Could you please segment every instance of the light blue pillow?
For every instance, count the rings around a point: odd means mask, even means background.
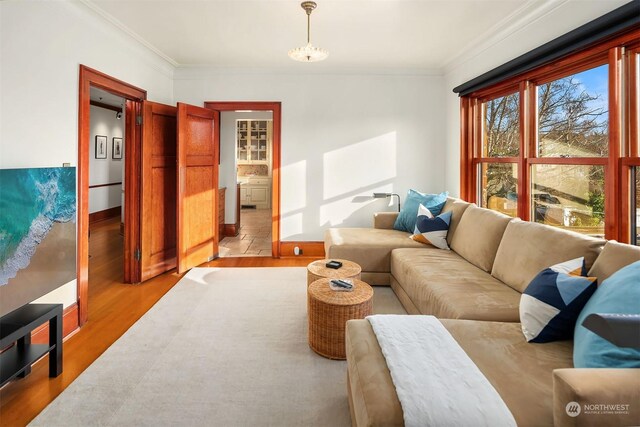
[[[573,356],[575,368],[640,368],[640,350],[636,349],[618,347],[582,326],[583,322],[588,315],[593,313],[630,314],[640,314],[640,260],[619,270],[604,281],[599,287],[580,313],[576,325],[574,336],[574,352]]]
[[[407,196],[401,211],[396,220],[393,228],[396,230],[414,233],[417,217],[418,209],[421,204],[428,209],[432,213],[434,217],[439,215],[446,202],[448,196],[448,192],[443,192],[439,194],[424,194],[414,190],[410,189],[407,194]]]

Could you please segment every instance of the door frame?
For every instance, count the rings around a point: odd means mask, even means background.
[[[78,321],[80,327],[88,320],[88,272],[89,256],[88,252],[89,242],[89,167],[90,141],[90,87],[96,87],[122,97],[126,100],[125,127],[125,213],[124,276],[125,282],[139,281],[139,268],[134,256],[139,237],[139,183],[137,178],[128,179],[139,176],[139,159],[141,144],[141,134],[136,123],[136,117],[140,115],[142,102],[147,96],[147,91],[81,64],[79,68],[78,140],[78,151],[77,190],[78,194],[77,215],[77,253],[76,257]]]
[[[281,102],[259,101],[206,101],[204,104],[205,108],[220,111],[250,110],[263,111],[272,111],[273,116],[272,143],[272,207],[272,258],[280,258],[280,209],[281,177],[280,173],[281,163]]]

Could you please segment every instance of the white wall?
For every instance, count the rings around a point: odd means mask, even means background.
[[[456,59],[445,70],[445,80],[446,136],[446,187],[453,195],[459,195],[460,183],[459,177],[460,147],[460,131],[459,100],[458,95],[452,92],[453,88],[470,80],[552,40],[625,4],[629,0],[590,1],[580,0],[558,2],[548,2],[535,5],[526,15],[514,20],[498,34],[481,41]]]
[[[222,111],[220,121],[220,152],[219,187],[226,187],[225,202],[225,224],[234,224],[236,220],[236,214],[237,192],[236,188],[237,178],[237,174],[236,120],[267,120],[272,119],[272,112],[268,111],[242,112]]]
[[[1,1],[0,6],[0,168],[16,168],[60,166],[66,161],[77,167],[78,103],[78,79],[79,65],[83,64],[147,90],[149,99],[167,103],[173,103],[173,69],[169,64],[96,15],[80,2],[56,1]],[[43,300],[51,302],[63,302],[66,307],[76,301],[76,286],[74,281],[65,285]]]
[[[124,152],[121,159],[113,159],[112,150],[112,141],[114,137],[123,139],[123,149],[125,144],[124,135],[124,123],[125,119],[123,111],[121,119],[117,119],[115,111],[91,105],[90,110],[90,139],[88,143],[90,148],[89,159],[89,186],[120,182],[123,182],[124,164]],[[123,189],[122,185],[91,188],[89,190],[89,212],[93,213],[115,207],[121,206],[122,198],[121,194]],[[107,136],[107,159],[95,159],[95,135]]]
[[[202,106],[203,101],[281,101],[282,105],[281,239],[285,241],[300,240],[322,241],[324,229],[331,226],[355,227],[371,225],[373,212],[394,209],[393,205],[370,197],[374,191],[393,191],[404,196],[409,188],[432,192],[444,190],[444,111],[441,107],[444,97],[442,77],[422,75],[302,74],[213,70],[186,68],[175,71],[174,99]]]

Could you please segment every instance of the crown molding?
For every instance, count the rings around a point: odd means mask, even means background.
[[[515,33],[532,24],[541,18],[552,12],[570,0],[553,0],[546,2],[541,2],[537,0],[528,0],[525,4],[478,36],[475,41],[468,45],[461,51],[455,54],[450,60],[446,61],[442,68],[443,72],[447,74],[464,64],[483,54],[487,50],[506,39]]]
[[[324,66],[304,69],[295,65],[288,67],[257,67],[253,68],[245,67],[224,67],[193,64],[195,65],[178,65],[175,69],[174,76],[174,80],[195,80],[210,77],[232,75],[341,75],[378,76],[388,76],[423,77],[427,76],[440,77],[444,75],[442,69],[438,68],[381,68],[359,67],[342,67]]]
[[[171,66],[172,70],[179,65],[177,62],[140,36],[120,21],[100,8],[89,0],[79,0],[79,3],[83,5],[95,14],[132,39],[148,51],[153,54],[166,63]]]

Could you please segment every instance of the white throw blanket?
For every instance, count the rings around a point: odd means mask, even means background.
[[[434,316],[400,315],[377,315],[367,317],[375,333],[387,363],[404,415],[404,422],[407,427],[420,426],[493,426],[517,426],[513,416],[497,392],[442,324]]]

